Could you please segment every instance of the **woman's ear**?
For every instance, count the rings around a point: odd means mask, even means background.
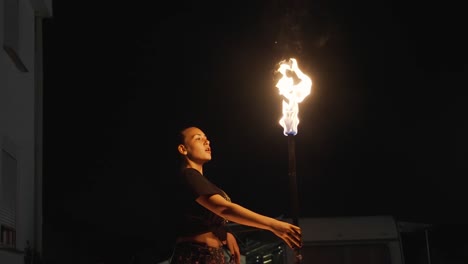
[[[180,152],[182,155],[186,155],[187,153],[186,147],[182,144],[181,143],[178,147],[179,154]]]

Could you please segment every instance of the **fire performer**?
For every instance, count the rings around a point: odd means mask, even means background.
[[[205,163],[212,159],[212,151],[209,140],[202,130],[196,127],[187,127],[180,132],[180,142],[176,147],[182,158],[182,163],[177,186],[179,193],[173,198],[178,202],[177,229],[177,237],[170,262],[172,264],[216,264],[233,263],[240,264],[240,252],[235,236],[226,229],[226,222],[231,221],[243,225],[271,231],[293,249],[301,247],[301,229],[296,225],[259,214],[231,201],[229,196],[221,189],[216,186],[205,177],[203,167]],[[230,260],[224,260],[225,250],[229,250]]]

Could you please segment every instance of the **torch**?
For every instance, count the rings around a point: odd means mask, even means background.
[[[294,137],[298,132],[297,128],[299,123],[298,115],[299,109],[299,105],[307,95],[311,93],[312,80],[299,69],[296,59],[291,58],[287,61],[285,60],[280,62],[277,70],[282,76],[277,83],[276,86],[279,90],[279,94],[284,97],[282,104],[282,117],[279,122],[284,129],[283,133],[288,139],[289,173],[292,216],[293,224],[299,225],[298,217],[299,211],[299,203],[296,170],[295,145]],[[299,248],[294,251],[296,251],[296,263],[302,263],[302,255]]]

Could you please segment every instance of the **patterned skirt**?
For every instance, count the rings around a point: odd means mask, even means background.
[[[225,251],[226,249],[222,247],[218,248],[214,247],[210,247],[203,243],[191,242],[182,242],[176,244],[172,255],[170,260],[170,264],[227,264],[231,263],[227,257],[228,255]]]

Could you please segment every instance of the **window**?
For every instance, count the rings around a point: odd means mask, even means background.
[[[15,229],[4,225],[1,225],[0,230],[0,247],[15,248],[16,246],[16,233]]]
[[[17,183],[17,162],[13,155],[2,149],[1,156],[0,192],[0,241],[0,246],[14,247],[16,243],[16,205]]]

